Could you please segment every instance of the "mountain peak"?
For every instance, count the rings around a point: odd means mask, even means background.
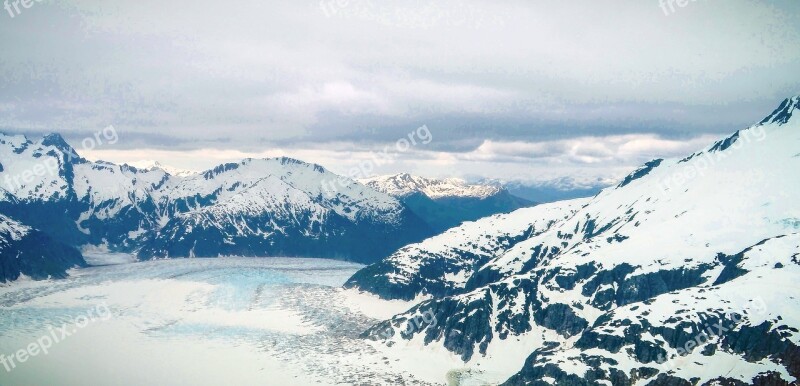
[[[64,138],[60,134],[56,133],[51,133],[42,137],[40,144],[43,146],[51,146],[56,148],[71,158],[78,159],[80,158],[74,148],[66,142]]]
[[[67,147],[71,149],[71,147],[60,134],[56,133],[49,133],[42,137],[41,144],[48,146]]]
[[[765,124],[776,123],[780,125],[787,123],[792,116],[793,112],[800,109],[800,94],[786,99],[768,116],[762,120],[759,124]]]
[[[321,173],[325,172],[325,168],[320,165],[313,163],[306,162],[301,160],[289,157],[284,156],[276,159],[283,165],[296,165],[308,167],[314,168],[313,169],[318,172]]]
[[[136,168],[138,170],[147,171],[160,170],[168,174],[173,176],[182,177],[198,174],[198,172],[179,168],[163,164],[156,160],[139,160],[141,161],[126,162],[125,164],[132,167]]]
[[[240,163],[243,165],[273,165],[277,163],[282,166],[291,166],[311,169],[319,173],[324,173],[328,171],[325,168],[319,164],[307,162],[299,159],[285,156],[279,156],[281,157],[257,158],[249,158],[245,159]]]

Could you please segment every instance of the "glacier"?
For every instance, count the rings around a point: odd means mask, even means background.
[[[407,302],[387,302],[340,288],[344,281],[362,266],[354,263],[321,259],[275,258],[220,258],[216,259],[177,259],[99,266],[70,271],[68,279],[39,281],[23,280],[0,286],[0,354],[9,356],[49,333],[49,327],[67,326],[75,334],[51,347],[48,354],[29,358],[8,372],[0,364],[0,384],[7,386],[38,384],[78,385],[95,384],[135,385],[148,384],[194,384],[198,385],[243,384],[275,385],[302,384],[337,385],[354,383],[428,385],[444,381],[447,369],[430,369],[426,380],[416,376],[414,367],[398,368],[379,351],[359,338],[359,334],[380,319],[396,314],[409,307]],[[77,330],[74,319],[101,304],[108,307],[111,317]],[[119,257],[111,256],[108,260],[117,261]]]

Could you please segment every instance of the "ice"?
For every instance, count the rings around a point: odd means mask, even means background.
[[[139,385],[143,384],[250,385],[445,384],[448,367],[425,369],[422,379],[416,374],[414,358],[390,359],[358,336],[380,318],[410,306],[386,301],[339,288],[361,266],[354,263],[317,259],[275,258],[220,258],[167,260],[100,266],[72,271],[70,279],[54,281],[26,281],[0,287],[0,353],[8,357],[49,333],[48,326],[59,327],[66,324],[75,334],[53,345],[48,354],[31,357],[8,372],[0,364],[0,383],[4,386],[39,384],[82,385],[90,384]],[[107,306],[112,316],[106,320],[98,319],[79,329],[74,320],[100,305]]]
[[[93,266],[99,266],[132,263],[138,261],[135,255],[127,253],[106,253],[84,252],[83,254],[84,258],[88,265]]]

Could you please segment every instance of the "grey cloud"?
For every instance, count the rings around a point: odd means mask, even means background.
[[[120,149],[190,150],[212,148],[256,152],[279,148],[287,152],[329,148],[366,152],[392,143],[425,123],[436,139],[424,149],[457,159],[480,149],[485,142],[549,143],[553,147],[530,152],[484,155],[505,162],[528,162],[568,154],[552,142],[589,136],[601,137],[650,133],[666,139],[692,139],[704,134],[724,134],[758,121],[786,96],[800,92],[800,23],[800,5],[795,1],[752,2],[748,1],[695,2],[666,17],[655,1],[622,1],[611,4],[593,1],[558,2],[406,1],[289,2],[244,0],[232,3],[207,0],[100,2],[92,0],[57,0],[38,4],[12,19],[3,14],[0,68],[0,129],[11,132],[43,133],[59,130],[71,140],[111,124],[121,132]],[[599,159],[628,163],[624,148],[585,148],[570,153],[570,162],[583,163]]]

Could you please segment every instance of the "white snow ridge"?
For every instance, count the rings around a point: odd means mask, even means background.
[[[446,197],[459,197],[484,198],[492,196],[500,192],[501,188],[491,185],[469,184],[465,180],[453,178],[443,179],[435,179],[416,176],[405,173],[398,174],[359,179],[358,181],[378,191],[394,196],[400,197],[417,192],[423,193],[430,198],[435,199]]]
[[[387,299],[424,299],[404,313],[373,326],[366,334],[390,356],[421,348],[435,358],[458,355],[477,380],[515,385],[787,385],[800,377],[800,223],[800,118],[792,116],[800,104],[800,96],[788,99],[761,123],[740,131],[680,160],[652,160],[616,185],[589,199],[519,210],[510,214],[465,224],[444,234],[404,248],[381,263],[362,269],[346,285]],[[422,313],[435,313],[437,321],[407,331],[407,321]]]

